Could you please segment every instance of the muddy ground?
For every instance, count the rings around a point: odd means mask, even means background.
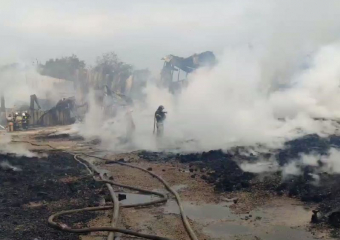
[[[75,240],[80,238],[77,234],[72,234],[53,229],[48,226],[47,220],[50,215],[59,211],[97,205],[99,200],[97,194],[102,184],[96,183],[88,174],[84,166],[75,161],[71,155],[58,152],[47,152],[49,157],[38,158],[16,157],[12,155],[0,155],[0,195],[0,239],[14,240],[15,239],[42,240],[47,239],[52,240]],[[90,220],[96,217],[96,213],[83,213],[71,216],[61,217],[60,220],[67,224],[79,226],[84,226]]]
[[[244,154],[245,148],[236,148],[226,152],[215,150],[203,153],[179,154],[140,151],[136,152],[118,154],[100,150],[98,142],[94,141],[89,142],[77,137],[71,137],[64,133],[60,136],[47,136],[51,133],[66,130],[56,128],[11,135],[15,139],[27,140],[40,144],[49,144],[55,147],[69,151],[86,152],[116,161],[122,160],[149,170],[160,176],[179,192],[186,212],[199,239],[250,240],[283,240],[287,239],[296,240],[330,239],[330,231],[336,235],[338,227],[325,225],[328,218],[317,224],[310,224],[313,209],[318,209],[323,213],[329,212],[324,206],[334,209],[338,202],[337,190],[317,201],[312,197],[308,201],[301,196],[309,196],[337,189],[332,178],[328,189],[312,186],[302,175],[300,181],[294,180],[283,186],[280,171],[264,176],[242,171],[239,162],[254,162],[261,158],[279,158],[282,165],[294,159],[302,152],[308,153],[314,151],[327,154],[328,149],[337,145],[337,137],[326,139],[313,136],[308,136],[295,142],[289,142],[285,147],[269,154]],[[54,200],[34,198],[38,193],[52,191],[38,188],[31,190],[24,202],[18,205],[17,211],[39,211],[28,218],[31,212],[25,212],[19,225],[24,229],[26,225],[31,227],[18,233],[15,229],[20,218],[15,216],[7,222],[3,220],[0,225],[7,226],[6,234],[0,236],[15,236],[8,239],[18,239],[31,233],[30,228],[37,232],[36,236],[29,235],[29,239],[66,239],[99,240],[106,239],[107,233],[94,233],[87,235],[79,235],[66,234],[49,228],[45,220],[51,212],[89,205],[98,205],[104,199],[109,200],[107,192],[100,191],[100,186],[94,185],[83,166],[72,160],[70,156],[64,157],[57,156],[46,147],[40,147],[27,144],[24,146],[30,150],[53,153],[47,158],[35,158],[34,165],[42,161],[41,176],[26,176],[38,185],[42,181],[52,179],[57,185],[54,189],[61,189]],[[183,240],[189,239],[182,224],[176,203],[170,194],[170,200],[164,205],[140,209],[122,209],[120,218],[119,227],[156,235]],[[164,186],[148,175],[138,170],[115,165],[108,165],[103,161],[88,157],[84,157],[119,183],[165,192]],[[69,224],[73,223],[77,226],[110,226],[111,210],[95,215],[83,214],[62,220]],[[150,196],[145,196],[116,187],[114,191],[127,193],[127,200],[122,200],[122,204],[138,203],[150,200]],[[10,185],[20,185],[22,180],[12,182],[6,179],[7,189],[11,193]],[[18,158],[25,159],[24,163],[18,159],[18,164],[29,164],[26,168],[31,169],[31,158]],[[71,193],[69,181],[76,185],[77,193]],[[1,196],[1,200],[5,198],[16,202],[15,196]],[[46,195],[40,193],[41,197],[53,196],[54,192]],[[122,235],[121,240],[134,238]],[[32,165],[33,171],[40,168]],[[301,189],[292,194],[294,188]],[[68,203],[64,199],[71,199]],[[66,173],[67,178],[62,177]],[[40,236],[51,236],[46,238]]]

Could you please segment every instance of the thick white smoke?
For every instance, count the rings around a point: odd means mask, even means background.
[[[4,94],[6,108],[19,108],[24,105],[29,106],[30,102],[30,96],[34,94],[40,99],[48,99],[50,102],[49,106],[44,106],[42,102],[39,104],[43,105],[42,107],[48,108],[52,107],[63,97],[69,97],[74,95],[73,83],[62,80],[40,75],[36,70],[34,66],[30,66],[24,63],[19,63],[7,66],[7,68],[0,70],[0,94]],[[63,87],[62,90],[59,86]]]
[[[302,155],[299,161],[300,165],[307,166],[320,166],[320,171],[330,173],[334,173],[339,174],[340,172],[340,160],[339,162],[340,157],[340,153],[339,149],[331,148],[327,155],[311,154],[306,155],[306,154]]]
[[[136,103],[132,114],[136,127],[133,140],[134,149],[145,149],[154,150],[158,148],[174,148],[179,147],[183,150],[206,150],[220,148],[224,149],[240,145],[252,146],[261,144],[270,147],[277,147],[285,141],[305,134],[316,133],[322,135],[334,133],[338,126],[333,120],[337,120],[340,116],[340,90],[339,86],[340,72],[340,45],[336,43],[320,48],[311,59],[308,68],[301,69],[288,80],[285,88],[268,91],[262,78],[261,62],[257,52],[247,49],[228,50],[219,60],[219,64],[212,69],[201,69],[189,77],[189,86],[178,95],[172,95],[165,89],[160,89],[152,85],[148,86],[146,90],[147,96],[146,104],[141,106]],[[119,136],[124,136],[126,130],[124,114],[112,120],[114,123],[110,125],[104,124],[101,109],[92,107],[86,118],[84,130],[88,133],[92,131],[103,139],[108,139],[112,149],[116,150],[120,148],[114,139]],[[165,136],[160,145],[152,134],[154,112],[159,105],[164,105],[169,115],[165,123]],[[325,121],[314,120],[315,118],[329,119]]]
[[[291,78],[285,89],[279,89],[275,91],[267,92],[263,84],[261,72],[265,70],[261,68],[256,54],[249,51],[229,51],[222,58],[219,65],[215,69],[198,71],[192,78],[189,87],[175,100],[164,105],[170,107],[168,126],[169,130],[167,134],[171,135],[183,133],[188,137],[198,140],[204,149],[223,148],[238,145],[248,145],[263,144],[275,146],[274,144],[308,133],[326,134],[334,133],[336,127],[331,121],[316,121],[312,118],[338,119],[340,115],[339,107],[340,101],[340,90],[339,86],[340,74],[340,47],[338,43],[320,48],[313,57],[310,67],[306,69],[302,69]]]
[[[323,155],[316,153],[305,154],[301,154],[297,159],[291,159],[292,161],[282,166],[278,166],[278,162],[276,159],[272,159],[264,161],[260,161],[253,163],[249,163],[245,162],[240,164],[240,168],[246,172],[259,173],[264,173],[271,172],[280,171],[282,176],[282,180],[284,181],[294,176],[298,176],[303,174],[303,169],[308,166],[314,167],[314,172],[308,174],[315,180],[313,184],[318,184],[320,179],[320,174],[325,172],[329,174],[340,174],[340,150],[335,148],[331,148],[328,153]]]
[[[88,114],[85,127],[80,131],[93,132],[104,140],[112,150],[141,149],[155,150],[164,149],[177,149],[191,151],[206,150],[220,148],[225,149],[235,146],[264,145],[268,147],[277,147],[287,140],[311,133],[326,135],[335,132],[338,126],[333,120],[340,118],[340,93],[339,89],[340,71],[340,53],[339,36],[340,22],[338,21],[339,1],[330,1],[326,4],[319,1],[289,1],[277,0],[256,2],[242,1],[243,10],[232,16],[235,36],[227,36],[234,39],[234,44],[227,38],[224,53],[218,56],[219,64],[211,69],[200,69],[189,77],[189,86],[178,95],[174,96],[165,90],[149,85],[146,90],[147,97],[145,105],[136,104],[132,114],[136,127],[133,139],[127,144],[117,141],[117,137],[125,136],[126,132],[124,114],[113,120],[114,124],[102,126],[100,117]],[[159,105],[164,105],[168,113],[165,125],[165,136],[161,141],[152,135],[153,125],[153,114]],[[313,118],[323,118],[327,121],[317,121]],[[91,119],[96,119],[94,125],[89,124]]]
[[[14,154],[18,156],[35,157],[39,156],[38,155],[28,150],[26,146],[24,144],[18,143],[14,143],[10,142],[12,141],[10,134],[2,131],[0,133],[0,154],[8,154],[6,153]]]

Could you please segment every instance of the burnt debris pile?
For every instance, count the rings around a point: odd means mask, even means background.
[[[340,138],[334,135],[327,138],[323,138],[315,134],[310,134],[312,135],[307,135],[301,138],[286,142],[283,149],[278,150],[275,157],[280,165],[282,166],[288,163],[293,160],[295,160],[300,157],[301,154],[308,154],[313,153],[323,155],[327,155],[331,147],[340,147]]]
[[[318,160],[316,165],[305,165],[297,163],[296,166],[299,170],[300,174],[293,176],[289,176],[280,182],[276,189],[278,192],[285,191],[290,196],[298,197],[303,201],[320,203],[320,209],[322,213],[329,215],[338,208],[340,201],[340,174],[333,172],[328,172],[324,170],[324,162]],[[313,154],[317,156],[324,157],[328,156],[330,148],[340,148],[340,137],[334,135],[327,138],[322,138],[316,135],[307,135],[307,136],[286,143],[284,149],[278,151],[275,156],[279,164],[282,166],[298,160],[301,154]]]
[[[35,138],[35,139],[43,141],[46,140],[56,140],[61,141],[61,140],[78,141],[83,141],[84,139],[84,138],[78,135],[72,135],[65,133],[61,134],[48,134],[50,135],[43,134],[36,137]]]
[[[195,164],[201,168],[201,169],[206,168],[211,169],[205,174],[201,177],[206,180],[210,183],[214,183],[216,190],[223,191],[231,191],[243,189],[250,187],[250,182],[253,178],[254,174],[243,171],[233,159],[237,158],[237,154],[233,154],[219,150],[212,150],[207,152],[182,155],[178,155],[179,160],[184,163],[191,163]]]
[[[150,161],[167,161],[172,160],[176,158],[177,154],[170,153],[166,152],[156,152],[144,151],[140,151],[139,153],[138,151],[138,156],[143,159]]]
[[[322,219],[328,221],[331,225],[340,226],[340,174],[333,172],[329,172],[325,171],[324,164],[320,159],[317,164],[311,165],[302,164],[300,161],[302,154],[308,154],[316,156],[320,158],[329,156],[331,148],[340,149],[340,137],[335,135],[324,138],[314,134],[302,137],[285,143],[283,147],[266,153],[257,153],[253,154],[244,147],[237,147],[228,151],[216,150],[201,153],[177,154],[150,152],[144,151],[139,154],[141,158],[151,161],[165,161],[174,160],[182,162],[201,170],[201,178],[215,185],[215,189],[219,191],[229,191],[246,190],[253,191],[260,190],[267,191],[273,194],[281,195],[285,195],[298,198],[305,202],[313,202],[319,204],[318,215],[323,217]],[[242,162],[255,163],[260,160],[271,161],[275,161],[276,169],[271,171],[255,173],[245,172],[240,168]],[[283,169],[291,163],[299,172],[295,174],[286,174]]]
[[[59,231],[51,229],[47,224],[47,220],[50,215],[58,211],[98,205],[97,193],[101,185],[95,182],[92,177],[87,175],[85,167],[74,160],[73,156],[63,153],[53,153],[51,152],[47,158],[38,158],[16,157],[9,155],[0,155],[0,162],[6,162],[0,170],[0,239],[78,239],[78,235]],[[85,224],[91,219],[95,217],[95,213],[89,212],[63,217],[61,220],[67,224],[75,223],[81,226]]]
[[[216,185],[216,190],[221,191],[230,191],[244,189],[248,188],[251,186],[250,182],[255,175],[251,173],[245,172],[241,169],[234,159],[243,157],[236,150],[235,153],[224,152],[221,150],[213,150],[201,153],[179,154],[168,153],[162,152],[155,152],[141,151],[138,156],[149,161],[165,161],[178,160],[183,163],[187,163],[191,166],[200,169],[201,174],[201,178],[212,184]]]

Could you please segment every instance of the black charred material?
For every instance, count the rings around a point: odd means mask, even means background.
[[[306,202],[313,202],[320,203],[320,210],[324,215],[330,212],[340,204],[340,187],[338,183],[340,182],[340,174],[329,174],[322,172],[323,163],[320,160],[318,166],[300,166],[301,174],[297,176],[291,176],[276,187],[276,192],[281,193],[285,192],[292,197],[297,197]],[[286,143],[285,145],[285,149],[280,150],[276,155],[279,165],[285,165],[300,158],[301,154],[314,154],[324,156],[326,156],[331,147],[340,148],[340,137],[334,135],[327,138],[322,138],[317,135],[308,135],[303,137]],[[319,178],[317,182],[312,175],[316,174],[317,174]]]
[[[191,177],[195,169],[199,169],[202,174],[200,178],[214,185],[216,190],[229,192],[240,190],[255,191],[257,190],[266,191],[270,194],[285,195],[299,199],[305,202],[309,202],[318,203],[318,212],[311,221],[326,222],[333,226],[340,226],[340,210],[338,210],[340,203],[340,174],[334,173],[330,174],[323,172],[323,164],[320,160],[316,166],[311,166],[297,165],[301,173],[297,176],[286,176],[282,180],[282,172],[279,170],[265,175],[261,175],[243,172],[239,165],[242,162],[254,162],[265,159],[276,159],[279,165],[283,166],[301,158],[301,154],[314,154],[322,157],[326,156],[331,148],[340,148],[340,136],[335,135],[325,138],[312,134],[290,141],[286,142],[283,148],[269,153],[259,154],[243,154],[247,152],[247,147],[236,147],[226,152],[219,150],[213,150],[208,152],[185,154],[176,154],[149,152],[144,151],[139,156],[150,161],[164,161],[177,160],[183,163],[188,163]]]
[[[330,215],[329,213],[328,219],[328,223],[332,226],[338,228],[340,227],[340,211],[336,211],[332,212]]]
[[[339,144],[336,146],[340,147],[340,137],[331,136],[328,140],[328,138],[322,138],[315,134],[310,134],[312,135],[307,135],[301,138],[290,141],[285,143],[285,148],[281,150],[277,153],[276,158],[281,166],[285,165],[292,160],[299,158],[301,154],[316,153],[322,155],[326,155],[330,148],[334,144]]]
[[[126,194],[119,193],[118,196],[118,201],[121,201],[126,199],[127,198]]]
[[[80,136],[76,135],[64,134],[58,134],[54,135],[53,134],[49,135],[38,136],[34,139],[43,140],[58,140],[58,141],[62,140],[79,141],[85,140],[84,139],[84,138]]]
[[[154,152],[144,151],[140,151],[138,154],[139,157],[145,160],[152,161],[169,161],[175,159],[176,155],[177,154],[162,152]]]
[[[23,170],[15,173],[15,178],[13,178],[13,172],[0,171],[0,239],[9,239],[13,240],[30,239],[78,240],[80,235],[55,230],[51,229],[46,222],[49,216],[53,213],[60,211],[97,205],[99,198],[100,184],[96,182],[89,176],[85,167],[74,160],[73,156],[63,153],[50,152],[48,158],[38,158],[16,157],[8,155],[0,155],[0,161],[6,160],[12,165],[19,167]],[[61,217],[61,221],[69,225],[74,223],[80,226],[84,226],[92,219],[96,217],[96,213],[92,212],[84,212],[70,216]],[[69,175],[79,180],[68,180]],[[18,229],[15,225],[21,226]]]
[[[318,213],[320,211],[316,210],[311,211],[313,212],[313,214],[311,218],[311,223],[318,223],[319,222]]]
[[[247,173],[242,171],[238,165],[233,159],[234,155],[226,153],[221,150],[213,150],[208,152],[198,153],[183,155],[179,155],[179,160],[184,163],[195,162],[202,162],[211,170],[201,178],[206,180],[210,183],[214,183],[216,190],[223,191],[232,191],[247,188],[251,186],[250,182],[255,175],[251,173]]]

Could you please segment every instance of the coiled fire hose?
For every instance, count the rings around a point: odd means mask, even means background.
[[[94,166],[78,156],[82,155],[103,160],[104,160],[106,164],[116,164],[140,170],[147,173],[158,180],[164,185],[166,189],[174,195],[179,208],[183,224],[191,240],[198,240],[198,239],[191,226],[184,211],[179,194],[173,189],[170,186],[166,181],[159,176],[143,168],[129,164],[108,159],[84,153],[74,153],[53,147],[49,144],[37,144],[29,141],[17,140],[11,140],[14,142],[28,143],[34,146],[42,146],[49,147],[53,149],[73,155],[74,159],[86,167],[91,174],[94,174],[93,178],[97,181],[105,183],[109,190],[113,203],[113,205],[109,205],[94,207],[89,207],[80,209],[76,209],[59,212],[52,215],[48,218],[48,224],[52,227],[63,231],[75,233],[86,233],[104,231],[109,231],[108,240],[114,240],[114,232],[155,240],[171,240],[169,238],[146,234],[116,227],[116,223],[118,222],[119,212],[119,207],[127,208],[140,207],[144,207],[156,204],[165,203],[168,199],[166,195],[164,194],[135,187],[121,184],[106,179],[101,175],[100,175]],[[55,222],[54,219],[62,215],[71,214],[86,211],[91,211],[108,210],[113,208],[113,215],[111,223],[111,227],[99,227],[83,228],[79,229],[71,228],[64,224]],[[120,205],[111,185],[112,185],[140,192],[159,196],[159,199],[145,203],[140,204]],[[97,177],[99,174],[99,180]]]

